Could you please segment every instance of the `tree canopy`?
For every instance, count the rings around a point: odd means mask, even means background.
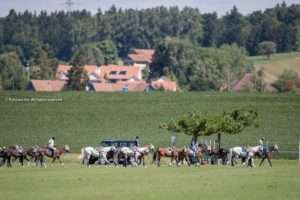
[[[258,49],[258,54],[262,55],[266,55],[268,58],[269,60],[271,56],[271,55],[275,53],[276,53],[276,43],[275,43],[271,41],[265,41],[260,43],[259,42]]]
[[[200,136],[209,136],[215,134],[237,134],[241,132],[246,128],[252,125],[257,125],[256,121],[258,114],[256,110],[252,108],[243,108],[241,109],[236,109],[232,111],[228,112],[224,112],[223,114],[219,115],[211,115],[204,113],[189,113],[176,120],[166,123],[160,124],[160,128],[163,128],[173,132],[178,132],[193,136],[197,138]]]
[[[163,76],[170,76],[175,75],[179,84],[189,90],[199,91],[200,90],[218,90],[223,85],[239,79],[245,72],[249,72],[253,70],[253,65],[247,58],[245,49],[240,47],[235,44],[229,45],[223,45],[220,49],[212,48],[203,48],[195,46],[188,39],[171,38],[167,38],[161,42],[156,49],[153,61],[151,65],[152,77]]]

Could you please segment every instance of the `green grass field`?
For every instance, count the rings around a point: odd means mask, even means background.
[[[131,93],[127,94],[115,93],[101,93],[70,92],[58,93],[8,92],[0,92],[0,146],[14,144],[20,144],[24,145],[45,144],[50,136],[56,136],[58,144],[69,144],[74,152],[78,152],[82,146],[91,145],[98,145],[101,140],[110,138],[129,139],[139,135],[143,144],[152,143],[156,146],[165,146],[169,145],[171,133],[158,128],[160,123],[175,119],[179,116],[188,112],[205,112],[218,115],[224,111],[251,105],[259,111],[259,128],[250,127],[240,134],[222,137],[223,145],[228,146],[246,144],[252,145],[257,144],[258,139],[263,136],[269,141],[278,143],[280,147],[291,150],[296,150],[300,135],[300,95],[290,94],[281,95],[277,94],[237,93],[217,93],[213,92],[201,93],[184,92],[180,93]],[[61,98],[63,102],[15,102],[8,99],[13,98]],[[178,145],[188,144],[190,138],[183,135],[178,135]],[[215,135],[210,139],[216,139]]]
[[[147,168],[118,168],[98,167],[86,168],[74,163],[70,163],[63,166],[57,164],[49,166],[45,169],[33,167],[28,167],[22,168],[15,166],[11,169],[0,167],[0,189],[1,199],[16,200],[22,200],[26,199],[31,200],[64,200],[68,199],[77,200],[87,199],[132,200],[148,200],[152,199],[179,200],[185,199],[194,200],[203,199],[242,200],[265,199],[280,200],[285,199],[294,200],[298,200],[300,195],[300,174],[299,165],[294,161],[285,161],[277,160],[273,162],[274,167],[270,168],[266,165],[260,168],[251,168],[216,166],[186,167],[179,167],[179,168],[163,166],[159,168],[151,165]]]
[[[292,70],[299,73],[300,75],[300,52],[294,52],[292,53],[288,53],[276,54],[272,55],[270,60],[265,57],[267,56],[260,56],[250,57],[250,59],[254,62],[255,66],[256,69],[260,69],[262,68],[264,69],[265,77],[265,82],[270,84],[277,80],[278,76],[282,74],[284,70]]]

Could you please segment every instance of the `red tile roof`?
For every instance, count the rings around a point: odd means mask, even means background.
[[[128,89],[128,91],[133,92],[140,92],[145,91],[145,89],[149,86],[143,81],[126,81],[126,82],[108,83],[93,83],[93,86],[96,92],[121,92],[126,86]]]
[[[93,73],[97,74],[97,69],[99,68],[95,65],[86,65],[84,66],[84,70],[85,70],[87,74],[92,74]]]
[[[242,79],[235,84],[232,88],[233,91],[240,91],[247,88],[253,84],[254,76],[254,74],[250,73],[246,73]]]
[[[59,64],[56,70],[56,77],[57,79],[61,79],[62,77],[67,75],[69,70],[70,70],[72,66],[70,65],[63,64]]]
[[[128,56],[132,61],[137,62],[144,62],[151,63],[153,58],[153,56],[155,52],[155,50],[153,49],[134,49],[133,53],[129,54]]]
[[[132,78],[136,78],[141,79],[141,71],[139,67],[132,66],[128,66],[110,65],[104,65],[99,69],[101,70],[100,75],[101,79],[106,79],[113,80],[111,79],[120,80],[128,80]]]
[[[152,81],[151,83],[151,87],[154,89],[158,89],[156,90],[161,89],[171,91],[175,91],[177,90],[177,86],[176,82],[167,80],[159,79],[155,81]]]
[[[64,89],[65,81],[57,80],[31,80],[31,82],[32,86],[35,91],[55,92],[58,92],[63,90]]]

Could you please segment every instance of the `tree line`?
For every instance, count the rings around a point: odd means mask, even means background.
[[[162,54],[156,54],[154,71],[151,75],[172,74],[183,85],[192,90],[214,89],[221,84],[217,80],[219,75],[228,81],[241,73],[250,69],[249,64],[243,60],[243,55],[256,55],[262,53],[260,46],[262,42],[272,42],[276,47],[276,52],[287,52],[300,50],[300,5],[294,5],[288,6],[284,3],[263,11],[256,11],[247,15],[242,15],[235,6],[225,15],[220,17],[215,13],[201,13],[197,8],[159,7],[139,10],[133,9],[119,9],[114,6],[105,11],[99,10],[95,15],[85,10],[68,12],[60,11],[49,13],[43,11],[39,13],[26,11],[21,13],[11,10],[7,16],[0,18],[0,78],[2,88],[6,89],[17,88],[23,88],[22,84],[15,85],[14,80],[21,80],[17,83],[25,82],[28,78],[25,71],[20,77],[13,78],[18,70],[23,70],[24,66],[30,66],[30,78],[45,79],[53,77],[54,71],[58,62],[64,62],[73,63],[78,65],[84,63],[94,64],[117,63],[120,58],[125,58],[133,48],[155,48]],[[238,49],[241,60],[227,60],[227,66],[223,65],[222,57],[226,56],[226,50],[229,46],[234,52]],[[178,46],[187,53],[175,50],[173,55],[176,59],[165,60],[167,55],[160,51],[168,42],[169,48]],[[229,63],[234,64],[239,63],[238,70],[230,69]],[[193,65],[198,70],[194,71],[186,65]],[[187,47],[180,45],[178,43],[186,43]],[[203,81],[205,86],[199,86]],[[9,67],[6,65],[13,60]]]

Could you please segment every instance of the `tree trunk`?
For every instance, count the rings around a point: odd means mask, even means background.
[[[221,133],[218,133],[217,139],[218,147],[217,146],[218,150],[221,148]]]

